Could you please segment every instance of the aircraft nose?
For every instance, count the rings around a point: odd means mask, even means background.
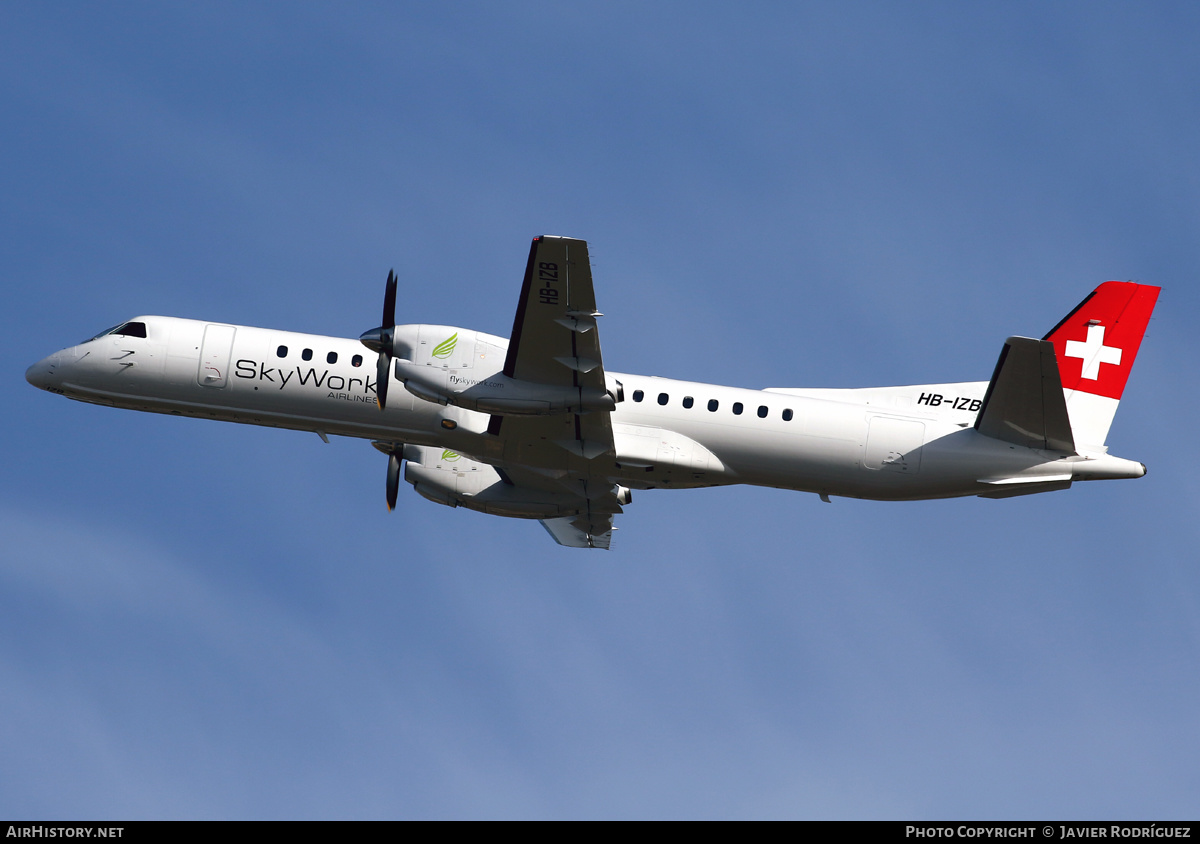
[[[57,382],[56,373],[58,366],[58,352],[34,364],[27,369],[25,375],[27,381],[32,385],[40,389],[47,390],[54,386]]]

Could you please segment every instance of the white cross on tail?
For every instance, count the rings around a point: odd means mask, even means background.
[[[1082,379],[1099,380],[1100,363],[1120,364],[1123,351],[1117,347],[1104,346],[1105,326],[1089,325],[1086,342],[1067,340],[1065,356],[1079,358],[1083,362]]]

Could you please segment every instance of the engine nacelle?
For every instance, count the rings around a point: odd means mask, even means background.
[[[449,326],[410,325],[397,327],[393,347],[395,357],[394,374],[413,395],[430,402],[499,415],[547,415],[571,412],[610,411],[624,398],[621,382],[608,378],[605,390],[542,384],[511,378],[502,373],[508,346],[502,338]]]
[[[510,378],[499,371],[487,373],[459,371],[416,365],[398,359],[395,364],[395,377],[403,382],[408,391],[420,398],[443,405],[451,405],[481,412],[505,415],[547,415],[571,412],[608,411],[615,409],[617,397],[608,391],[582,389],[566,386],[546,385]]]
[[[578,497],[553,492],[512,486],[504,481],[494,467],[474,461],[449,450],[410,446],[405,449],[406,463],[404,477],[426,499],[452,507],[462,507],[495,515],[520,518],[545,519],[579,514],[582,510]]]

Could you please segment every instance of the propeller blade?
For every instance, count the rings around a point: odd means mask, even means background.
[[[385,297],[382,327],[389,330],[395,328],[395,311],[398,279],[393,270],[390,270],[385,290]]]
[[[380,352],[377,361],[377,404],[380,410],[384,410],[386,405],[386,400],[390,378],[390,369],[391,355],[386,352]]]
[[[389,460],[387,476],[387,503],[389,512],[393,511],[396,503],[400,478],[400,473],[401,463],[400,456],[395,452],[389,453]]]

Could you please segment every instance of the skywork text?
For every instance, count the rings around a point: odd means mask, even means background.
[[[374,397],[376,393],[376,382],[367,377],[362,378],[346,377],[331,373],[327,368],[319,371],[312,367],[304,368],[299,366],[286,370],[282,368],[267,367],[264,363],[246,359],[241,359],[236,362],[234,375],[238,378],[273,384],[281,390],[294,380],[300,386],[311,386],[339,393],[356,394]]]

